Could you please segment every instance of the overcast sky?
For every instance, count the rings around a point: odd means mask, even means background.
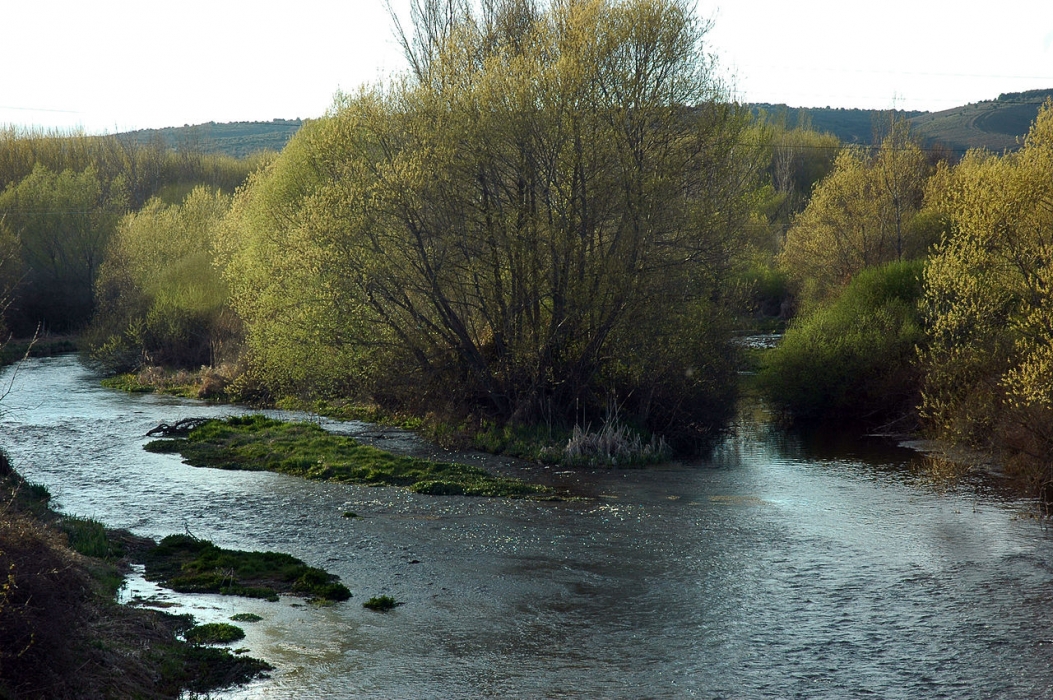
[[[324,113],[337,89],[349,90],[403,68],[383,0],[289,0],[170,0],[0,0],[3,36],[0,46],[0,124],[85,129],[96,133],[200,123],[318,117]],[[932,0],[887,0],[865,3],[842,0],[723,0],[699,3],[699,15],[714,21],[709,41],[741,100],[818,107],[898,108],[937,111],[1015,91],[1053,87],[1053,1],[1009,0],[979,5]],[[409,0],[395,0],[397,10]]]

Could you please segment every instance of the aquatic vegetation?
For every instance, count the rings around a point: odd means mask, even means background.
[[[222,644],[240,640],[245,637],[244,631],[239,627],[225,623],[209,623],[195,626],[185,632],[184,636],[187,642],[195,644]]]
[[[551,495],[550,488],[510,478],[497,477],[478,467],[399,456],[359,443],[349,437],[330,434],[317,425],[309,423],[288,423],[256,415],[209,421],[191,431],[186,439],[160,440],[147,443],[143,449],[159,453],[178,453],[190,465],[223,469],[272,471],[313,479],[381,486],[401,486],[423,494],[503,497],[534,497]]]
[[[350,591],[337,581],[337,577],[320,569],[308,566],[300,560],[287,554],[272,552],[248,552],[223,549],[210,542],[187,535],[172,535],[165,538],[155,547],[142,554],[146,577],[178,592],[193,593],[218,593],[277,601],[279,593],[294,593],[321,600],[342,601],[351,597]]]
[[[384,596],[373,597],[363,603],[363,607],[378,612],[386,612],[404,604],[404,603],[397,601],[391,596],[383,595]]]
[[[230,617],[231,620],[237,622],[247,622],[252,623],[262,621],[264,617],[253,613],[237,613]]]
[[[83,555],[102,559],[110,559],[122,557],[125,551],[120,543],[112,540],[108,537],[105,526],[92,519],[73,516],[65,516],[58,524],[60,529],[66,533],[69,541],[69,546],[74,550]]]
[[[12,469],[0,449],[0,570],[5,574],[0,586],[0,696],[72,698],[104,697],[175,698],[186,692],[200,694],[252,680],[273,667],[255,658],[234,656],[227,650],[189,644],[176,637],[194,627],[191,616],[177,616],[117,603],[113,595],[123,579],[115,559],[122,544],[107,536],[104,526],[92,520],[58,516],[39,497],[46,489],[33,489]]]

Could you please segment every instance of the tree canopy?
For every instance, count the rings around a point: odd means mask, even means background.
[[[942,169],[931,185],[933,204],[951,220],[951,231],[931,260],[926,273],[925,309],[931,328],[931,347],[924,356],[926,375],[923,409],[934,428],[946,436],[976,444],[1007,446],[1022,460],[1043,466],[1042,478],[1049,481],[1048,465],[1053,463],[1053,217],[1053,103],[1046,102],[1020,151],[999,157],[982,151],[970,153],[957,167]]]
[[[728,102],[703,42],[708,28],[682,0],[568,0],[544,5],[524,0],[504,0],[473,10],[468,3],[417,2],[412,33],[404,37],[412,71],[394,82],[339,97],[328,117],[303,129],[277,161],[238,196],[228,233],[226,267],[236,309],[246,319],[252,354],[263,373],[293,389],[334,383],[390,401],[475,406],[504,420],[570,419],[575,409],[597,411],[613,397],[632,417],[653,427],[677,426],[703,432],[722,419],[731,382],[720,300],[733,240],[742,228],[755,169],[740,137],[748,118]]]
[[[877,150],[849,145],[838,155],[832,172],[816,186],[806,208],[794,219],[778,264],[788,272],[806,304],[832,297],[856,274],[864,269],[894,261],[923,257],[929,245],[936,241],[926,218],[917,217],[923,202],[924,184],[931,169],[922,151],[912,140],[904,122],[895,122]]]

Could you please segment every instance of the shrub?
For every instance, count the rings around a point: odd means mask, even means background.
[[[378,612],[385,612],[393,609],[398,606],[403,605],[403,603],[395,600],[392,596],[383,595],[378,597],[373,597],[363,603],[363,607]]]
[[[829,422],[874,424],[911,413],[918,402],[919,374],[915,361],[918,346],[925,339],[917,305],[921,292],[922,261],[894,263],[858,274],[835,301],[815,310],[792,324],[780,345],[765,358],[758,379],[759,388],[776,407],[791,414],[794,420],[802,423]]]
[[[240,640],[245,637],[244,631],[239,627],[225,623],[209,623],[190,628],[184,635],[187,642],[195,644],[222,644]]]

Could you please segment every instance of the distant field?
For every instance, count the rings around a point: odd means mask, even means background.
[[[263,150],[280,151],[302,125],[302,120],[274,120],[270,122],[257,122],[211,123],[126,132],[128,136],[145,143],[160,137],[169,148],[195,150],[206,153],[219,153],[241,158]]]

